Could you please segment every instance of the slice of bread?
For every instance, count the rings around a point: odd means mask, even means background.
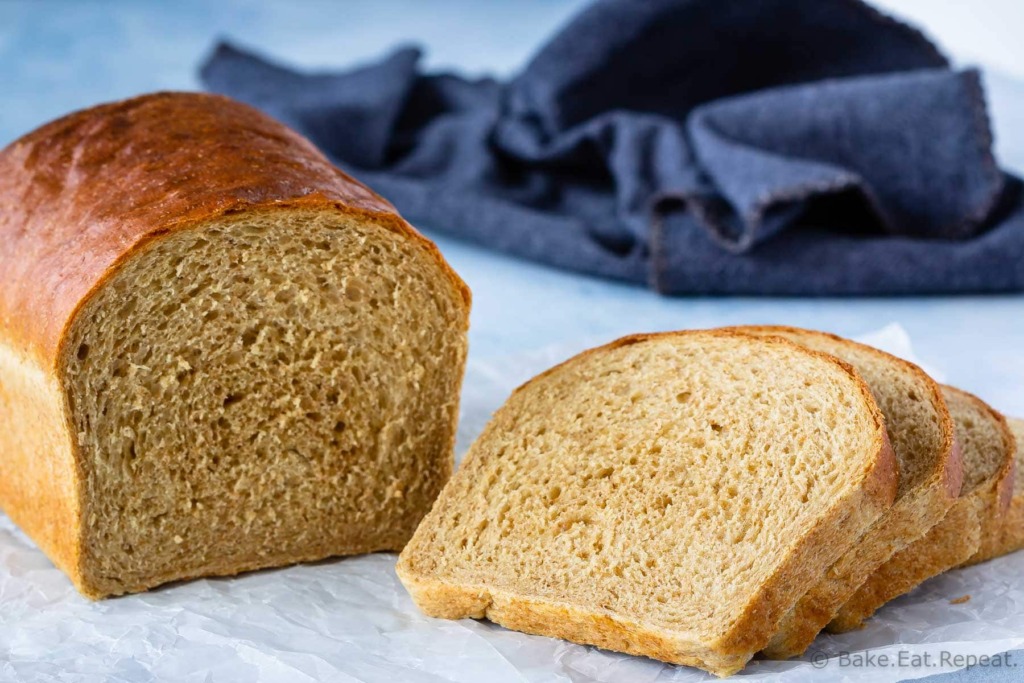
[[[1013,438],[1003,416],[975,396],[945,385],[943,392],[956,426],[957,438],[963,448],[964,482],[960,500],[952,507],[946,518],[922,538],[911,544],[868,578],[858,591],[840,610],[828,627],[829,631],[839,633],[858,628],[885,603],[908,592],[925,580],[953,568],[990,559],[998,550],[1001,537],[1002,521],[1009,503],[1013,477]]]
[[[1013,491],[1010,506],[1004,518],[1000,544],[994,554],[1003,555],[1024,548],[1024,420],[1016,418],[1007,418],[1007,422],[1015,441],[1015,470]]]
[[[96,107],[47,124],[0,153],[0,506],[90,598],[139,591],[169,581],[246,571],[339,555],[402,548],[450,475],[468,323],[470,294],[433,245],[399,217],[388,203],[336,168],[307,141],[251,107],[212,94],[161,93]]]
[[[777,338],[758,338],[727,331],[694,331],[628,337],[584,353],[544,373],[517,389],[487,426],[398,560],[398,574],[420,608],[431,616],[486,618],[510,628],[694,666],[722,675],[734,673],[767,643],[779,620],[819,576],[892,504],[898,476],[881,414],[863,380],[843,362]]]
[[[835,563],[784,618],[763,654],[772,658],[788,658],[802,654],[871,573],[942,519],[959,495],[963,473],[961,457],[954,436],[954,426],[939,386],[917,366],[879,350],[827,333],[787,327],[761,326],[735,328],[749,334],[780,336],[806,347],[834,355],[853,366],[869,386],[884,416],[900,474],[899,487],[894,505],[870,527],[854,547]]]
[[[981,528],[981,542],[978,552],[969,558],[962,566],[969,566],[989,560],[1002,554],[1003,536],[1007,515],[1011,508],[1016,474],[1016,439],[1005,416],[983,403],[986,419],[990,413],[994,420],[965,421],[965,427],[976,432],[975,440],[983,444],[986,456],[985,469],[995,470],[994,481],[978,498],[979,521]],[[981,403],[980,399],[967,394],[966,396]]]

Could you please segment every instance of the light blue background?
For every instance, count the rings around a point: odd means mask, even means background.
[[[375,58],[397,43],[413,39],[427,46],[427,65],[433,68],[457,68],[470,73],[510,74],[552,30],[585,3],[578,0],[519,0],[515,2],[394,0],[370,2],[285,2],[267,5],[241,1],[148,3],[44,0],[29,2],[0,1],[0,146],[45,121],[83,106],[157,89],[198,89],[195,68],[220,35],[307,68],[344,66],[358,60]],[[874,299],[663,298],[642,289],[559,272],[485,251],[443,237],[433,226],[420,226],[436,239],[447,257],[474,291],[470,354],[478,358],[501,356],[584,338],[613,338],[630,332],[747,323],[781,323],[821,328],[852,335],[899,321],[909,332],[922,361],[946,370],[948,381],[979,394],[1004,411],[1024,416],[1024,296]],[[997,138],[997,152],[1004,164],[1024,173],[1024,86],[1012,77],[989,69],[986,74]],[[971,27],[981,38],[957,55],[985,55],[984,31]],[[922,20],[928,21],[928,5],[909,1]],[[992,59],[1005,65],[1012,55],[1005,46]],[[965,680],[979,680],[1000,672],[965,673]],[[951,30],[936,13],[936,25]]]

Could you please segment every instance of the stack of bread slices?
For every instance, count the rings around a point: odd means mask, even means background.
[[[984,561],[1024,546],[1024,483],[1015,484],[1015,454],[1024,436],[1024,422],[1008,420],[975,396],[937,383],[915,365],[868,346],[820,332],[784,327],[740,327],[632,336],[586,352],[542,374],[516,390],[481,434],[400,557],[397,571],[419,607],[432,616],[486,618],[513,629],[694,666],[725,676],[739,671],[755,654],[782,659],[803,654],[821,630],[840,632],[860,627],[882,605],[941,572]]]

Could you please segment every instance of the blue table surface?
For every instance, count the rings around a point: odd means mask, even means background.
[[[427,66],[473,73],[510,74],[527,59],[535,46],[585,2],[581,0],[524,0],[500,2],[389,0],[385,2],[285,2],[261,5],[249,1],[142,3],[125,0],[68,2],[51,0],[19,1],[0,1],[0,145],[65,112],[100,102],[161,89],[198,89],[195,68],[219,37],[227,37],[307,69],[338,67],[379,56],[396,44],[414,39],[427,48]],[[748,323],[781,323],[818,328],[853,335],[897,321],[907,329],[922,361],[945,370],[949,382],[976,392],[1005,412],[1024,415],[1024,296],[831,299],[662,297],[640,288],[569,274],[513,259],[446,238],[442,226],[422,226],[475,292],[470,341],[472,356],[485,359],[581,339],[614,338],[631,332]],[[984,72],[996,134],[997,153],[1004,166],[1024,173],[1024,84],[990,70]],[[967,671],[934,680],[992,680],[999,671]]]

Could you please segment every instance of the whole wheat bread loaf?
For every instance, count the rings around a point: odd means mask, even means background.
[[[943,519],[923,537],[912,543],[872,574],[841,609],[827,629],[832,632],[844,632],[858,628],[885,603],[910,591],[924,581],[952,568],[989,559],[998,552],[1002,529],[1002,521],[1010,501],[1013,481],[1013,438],[1003,416],[975,396],[953,387],[943,386],[943,393],[954,421],[963,456],[964,482],[960,498]]]
[[[764,653],[771,658],[788,658],[802,654],[870,574],[907,545],[925,533],[944,517],[959,495],[963,474],[961,456],[954,437],[954,425],[938,384],[915,365],[874,348],[823,332],[776,326],[735,328],[749,334],[780,336],[803,346],[836,356],[854,367],[868,385],[884,416],[900,475],[898,492],[893,506],[872,525],[854,547],[835,563],[809,590],[783,620]]]
[[[157,94],[81,111],[39,128],[0,153],[0,506],[90,598],[137,591],[173,580],[236,572],[351,553],[401,549],[449,476],[465,348],[470,293],[434,247],[399,217],[388,203],[332,166],[308,141],[248,106],[215,95]]]
[[[700,667],[723,676],[737,671],[767,643],[778,622],[804,592],[892,504],[898,479],[882,416],[862,379],[846,363],[777,338],[757,338],[725,330],[631,336],[582,354],[538,376],[514,392],[484,430],[399,559],[398,574],[419,607],[432,617],[487,618],[509,628]]]

